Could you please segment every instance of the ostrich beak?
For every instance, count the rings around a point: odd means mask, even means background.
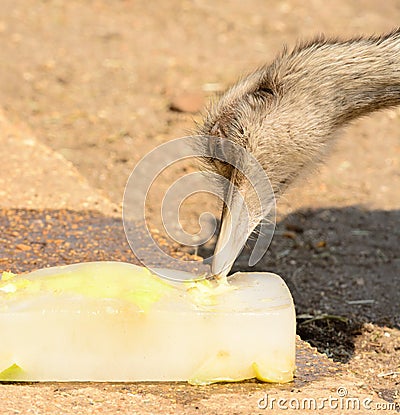
[[[214,276],[225,277],[229,272],[235,260],[242,250],[249,236],[255,227],[250,226],[249,214],[245,198],[235,185],[230,184],[227,195],[221,218],[221,225],[220,232],[215,249],[211,267],[211,271]]]

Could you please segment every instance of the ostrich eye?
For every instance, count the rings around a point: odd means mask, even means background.
[[[273,96],[274,94],[273,90],[267,86],[261,86],[254,92],[257,94],[265,96]]]

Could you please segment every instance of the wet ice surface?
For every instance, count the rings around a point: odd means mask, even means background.
[[[295,318],[293,302],[289,291],[279,276],[267,273],[236,274],[230,278],[229,286],[215,288],[207,281],[196,283],[170,283],[151,274],[148,270],[131,264],[112,262],[80,264],[42,270],[8,279],[0,284],[0,330],[4,334],[0,361],[2,370],[16,363],[24,372],[5,378],[28,380],[86,380],[99,381],[188,380],[194,383],[205,383],[221,380],[239,380],[256,377],[269,381],[291,381],[294,368],[295,344]]]

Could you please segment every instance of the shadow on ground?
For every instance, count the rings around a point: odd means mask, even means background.
[[[248,265],[248,259],[254,242],[250,242],[235,263],[232,271],[269,271],[277,273],[285,279],[294,297],[298,316],[298,334],[321,352],[338,361],[347,362],[354,353],[354,337],[359,334],[363,323],[370,322],[383,326],[400,328],[400,315],[399,311],[400,299],[400,211],[367,210],[361,207],[351,207],[298,211],[286,217],[277,224],[277,229],[269,249],[260,262],[251,269]],[[206,257],[210,255],[210,250],[204,250],[198,254]]]

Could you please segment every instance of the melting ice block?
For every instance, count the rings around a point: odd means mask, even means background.
[[[194,384],[205,384],[221,381],[237,381],[256,377],[261,380],[271,382],[287,382],[293,379],[295,356],[295,312],[290,292],[280,276],[269,273],[236,273],[227,282],[216,285],[206,280],[201,281],[172,282],[154,275],[147,269],[130,264],[114,262],[94,262],[46,269],[16,276],[4,272],[0,284],[0,380],[53,381],[177,381],[186,380]]]

